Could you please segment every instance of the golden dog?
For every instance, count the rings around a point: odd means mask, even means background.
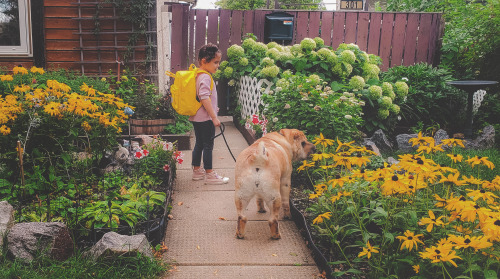
[[[241,152],[236,161],[235,172],[235,201],[238,217],[238,221],[236,234],[237,238],[244,238],[245,231],[245,227],[247,220],[243,213],[251,199],[257,195],[257,201],[258,211],[262,213],[266,211],[263,204],[266,203],[271,212],[269,220],[268,219],[272,239],[280,239],[278,217],[281,206],[283,205],[285,219],[291,217],[290,211],[289,198],[291,188],[292,161],[296,161],[305,159],[316,150],[313,143],[308,142],[303,132],[295,129],[283,129],[279,132],[268,133]]]

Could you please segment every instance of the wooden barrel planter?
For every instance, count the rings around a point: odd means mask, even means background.
[[[174,119],[158,119],[148,120],[130,119],[130,133],[133,135],[151,135],[162,134],[166,125],[174,123]]]

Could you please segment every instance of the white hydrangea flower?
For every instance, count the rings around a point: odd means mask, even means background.
[[[291,108],[292,107],[288,104],[285,104],[284,108],[287,109]]]
[[[352,116],[350,115],[345,115],[345,118],[348,119],[352,119]]]
[[[276,117],[274,117],[272,121],[274,122],[278,122],[279,119]]]

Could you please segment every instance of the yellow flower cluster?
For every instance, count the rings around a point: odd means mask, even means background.
[[[419,254],[421,259],[427,259],[434,263],[447,262],[456,267],[456,260],[461,258],[458,250],[471,248],[488,256],[495,257],[493,243],[500,243],[500,196],[493,191],[500,191],[500,176],[496,176],[493,180],[489,181],[472,176],[468,177],[460,173],[459,168],[441,166],[428,157],[423,153],[443,152],[446,146],[453,147],[457,146],[464,147],[463,141],[456,139],[446,139],[439,145],[434,145],[434,140],[419,133],[418,137],[410,140],[413,145],[420,145],[416,155],[406,154],[399,156],[399,163],[391,165],[386,164],[381,168],[374,170],[366,170],[361,168],[369,162],[373,153],[350,142],[344,143],[337,140],[335,153],[322,152],[313,157],[311,161],[304,161],[299,168],[302,171],[323,169],[324,178],[316,182],[314,194],[310,194],[310,199],[319,199],[323,202],[330,202],[328,212],[318,215],[312,224],[319,225],[331,218],[336,203],[343,199],[351,203],[355,203],[351,185],[369,182],[367,188],[379,190],[383,198],[397,199],[403,203],[411,204],[419,198],[418,191],[424,189],[429,193],[433,193],[434,207],[426,210],[427,214],[417,222],[429,233],[444,234],[449,235],[433,246],[429,245]],[[483,166],[491,169],[495,168],[494,164],[485,157],[475,157],[464,160],[460,154],[447,154],[452,165],[458,163],[467,164],[472,168]],[[395,237],[401,241],[401,249],[418,250],[418,244],[424,245],[424,235],[407,230],[403,235]],[[314,142],[319,150],[326,151],[335,147],[335,142],[320,135]],[[370,258],[373,253],[378,253],[377,249],[368,242],[358,256]],[[436,186],[443,191],[443,198],[435,192]],[[415,270],[418,274],[420,266],[416,265]]]
[[[121,132],[119,125],[125,122],[128,116],[124,114],[123,110],[127,105],[119,98],[112,94],[106,94],[98,91],[84,83],[80,86],[80,92],[72,92],[71,87],[64,83],[54,80],[47,80],[46,84],[33,86],[35,84],[16,84],[14,77],[17,75],[27,75],[31,72],[33,74],[43,75],[45,72],[42,68],[32,67],[29,72],[26,68],[20,67],[14,67],[12,71],[14,75],[0,75],[1,81],[7,83],[6,87],[11,88],[10,94],[0,98],[0,133],[7,136],[11,131],[9,125],[15,125],[15,120],[18,115],[27,111],[41,115],[46,115],[58,119],[79,117],[83,119],[82,127],[85,131],[89,131],[93,128],[90,123],[107,127],[113,127],[117,132]]]

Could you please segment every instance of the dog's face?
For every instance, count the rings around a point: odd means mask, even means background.
[[[308,141],[304,133],[296,129],[283,129],[279,131],[287,140],[292,146],[293,158],[294,161],[303,160],[316,151],[316,148],[314,144]]]

